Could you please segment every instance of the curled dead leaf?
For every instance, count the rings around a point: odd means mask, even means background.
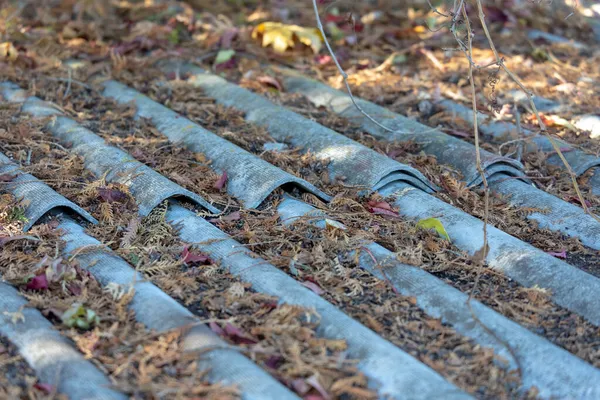
[[[257,39],[262,36],[262,47],[272,46],[277,53],[283,53],[289,48],[294,48],[297,42],[305,45],[311,47],[314,53],[319,53],[323,40],[321,34],[317,28],[306,28],[295,25],[288,25],[276,22],[263,22],[256,27],[252,33],[252,38]]]
[[[16,61],[18,57],[18,51],[11,42],[3,42],[5,43],[0,43],[0,60],[6,60],[12,62]]]

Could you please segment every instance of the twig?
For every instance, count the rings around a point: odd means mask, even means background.
[[[597,216],[590,211],[587,205],[577,182],[577,177],[554,138],[549,134],[543,121],[533,101],[533,94],[525,87],[517,76],[505,66],[504,59],[499,54],[495,46],[486,23],[481,0],[476,0],[478,11],[478,16],[484,32],[497,63],[528,97],[529,103],[532,110],[538,121],[541,131],[548,139],[569,173],[573,186],[584,211],[595,219],[600,222],[600,217]]]
[[[341,66],[330,44],[322,24],[317,4],[317,0],[312,0],[313,7],[317,23],[317,26],[323,38],[325,44],[338,70],[342,77],[349,95],[353,104],[359,111],[362,114],[372,122],[381,128],[388,132],[395,133],[408,133],[398,130],[394,130],[387,127],[376,120],[360,107],[354,96],[348,80],[348,75]]]
[[[484,208],[483,244],[478,262],[480,262],[480,267],[477,273],[474,285],[469,295],[468,302],[471,300],[481,277],[488,251],[487,234],[487,229],[489,217],[489,186],[481,162],[481,151],[480,147],[477,114],[477,104],[475,86],[473,72],[473,63],[469,61],[469,74],[472,97],[473,123],[475,147],[476,149],[476,168],[481,176],[484,189]],[[472,40],[473,36],[469,19],[465,8],[464,3],[461,11],[465,19],[465,23],[467,31],[467,51],[470,57],[472,57]]]

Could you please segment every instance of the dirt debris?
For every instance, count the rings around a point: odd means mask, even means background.
[[[314,18],[304,1],[287,0],[284,5],[270,1],[235,2],[171,1],[155,5],[133,2],[105,3],[65,0],[50,8],[30,4],[18,12],[13,6],[0,9],[0,39],[14,45],[17,57],[0,60],[0,80],[9,79],[55,105],[116,146],[225,211],[227,216],[212,221],[251,249],[311,287],[352,316],[480,398],[513,397],[519,385],[519,375],[505,369],[493,353],[477,346],[419,310],[412,299],[396,295],[386,283],[368,276],[346,255],[358,239],[377,240],[411,265],[418,265],[465,292],[471,291],[477,270],[464,254],[429,232],[417,231],[412,223],[387,220],[368,211],[368,201],[384,202],[327,179],[326,165],[292,147],[282,152],[264,151],[264,143],[276,142],[263,130],[245,122],[241,114],[214,104],[197,89],[175,82],[164,84],[165,76],[151,66],[157,59],[177,57],[198,62],[211,69],[399,161],[414,166],[444,190],[437,196],[477,217],[483,217],[482,193],[464,188],[457,173],[425,155],[413,144],[384,144],[363,133],[353,125],[278,89],[277,76],[263,67],[271,62],[291,66],[337,87],[342,84],[331,59],[301,46],[281,56],[251,39],[252,26],[270,20],[312,27]],[[344,360],[344,344],[318,338],[304,316],[312,311],[278,304],[276,299],[258,294],[180,240],[161,218],[139,219],[134,201],[124,186],[109,183],[84,171],[82,160],[44,131],[44,121],[17,115],[18,105],[0,104],[0,150],[101,220],[88,231],[146,274],[149,279],[202,318],[217,333],[240,348],[290,388],[303,396],[317,396],[321,387],[335,398],[373,398],[353,360]],[[355,94],[471,142],[470,127],[438,111],[434,101],[444,95],[468,102],[465,56],[443,49],[455,45],[448,35],[429,32],[420,21],[437,26],[444,22],[417,3],[404,10],[385,0],[374,6],[364,3],[326,5],[323,16],[344,34],[332,40],[340,60],[348,72]],[[204,376],[179,349],[180,333],[152,334],[136,324],[131,314],[91,278],[76,273],[76,281],[87,297],[61,292],[55,284],[40,293],[21,288],[24,272],[37,272],[44,257],[56,261],[55,252],[62,245],[50,222],[32,229],[41,242],[15,241],[5,244],[1,260],[9,265],[1,270],[30,297],[31,304],[49,315],[63,334],[73,339],[80,350],[106,369],[117,386],[131,395],[146,398],[180,389],[189,397],[236,398],[235,388],[189,382],[204,382]],[[336,195],[329,206],[306,194],[303,198],[350,227],[350,232],[318,231],[304,222],[282,229],[273,210],[281,194],[273,194],[259,210],[241,210],[239,203],[214,185],[221,178],[212,172],[206,158],[169,144],[147,121],[133,121],[133,108],[100,98],[90,78],[97,75],[115,78],[145,93],[267,161]],[[561,102],[568,93],[569,107],[559,115],[567,119],[599,109],[592,82],[599,77],[597,54],[524,38],[528,29],[544,29],[591,44],[590,30],[579,13],[566,20],[560,7],[551,12],[542,4],[516,4],[509,8],[489,3],[485,9],[507,63],[537,94]],[[475,298],[598,367],[598,329],[552,303],[544,290],[523,288],[485,268]],[[546,251],[566,255],[567,261],[592,273],[599,255],[574,240],[540,229],[522,218],[531,210],[514,209],[494,197],[489,221],[495,226]],[[542,154],[526,154],[522,161],[540,188],[566,200],[577,201],[568,177],[560,170],[547,165]],[[509,119],[512,115],[509,80],[501,74],[493,89],[486,70],[476,76],[480,109],[489,113],[492,89]],[[82,300],[98,314],[100,324],[83,333],[63,326],[59,317],[73,302]],[[18,235],[22,227],[22,206],[3,194],[0,212],[2,235]],[[43,398],[44,392],[31,394],[33,377],[22,365],[7,388],[23,398]],[[598,145],[583,133],[559,126],[550,126],[551,133],[598,155]],[[588,192],[589,173],[578,179],[591,210],[599,210],[600,200]],[[491,56],[476,36],[475,58],[483,65]],[[221,49],[234,49],[235,56],[222,66],[214,64]],[[523,127],[536,128],[527,106],[520,106]],[[486,141],[483,147],[499,155],[499,145]],[[73,58],[84,67],[74,70],[65,65]],[[17,260],[28,266],[23,270],[14,267]],[[386,63],[392,51],[401,53]],[[444,68],[433,66],[436,58]]]

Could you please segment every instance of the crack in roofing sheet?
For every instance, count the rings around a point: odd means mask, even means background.
[[[10,182],[3,182],[2,189],[12,194],[17,200],[24,199],[30,200],[31,204],[25,208],[24,214],[27,220],[23,228],[24,232],[28,231],[38,220],[48,213],[60,209],[65,209],[94,224],[99,222],[86,211],[74,203],[61,196],[43,182],[32,175],[22,172],[17,164],[0,152],[0,175],[6,174],[14,177]]]
[[[283,107],[276,105],[265,98],[229,82],[222,78],[208,73],[202,69],[189,64],[179,65],[170,65],[166,64],[162,67],[167,71],[179,69],[180,73],[190,75],[188,82],[201,88],[207,96],[213,98],[219,103],[239,110],[245,113],[246,120],[257,124],[266,128],[270,135],[279,141],[291,143],[295,147],[308,151],[317,158],[327,162],[331,180],[343,177],[347,184],[372,188],[381,186],[380,181],[396,171],[400,180],[402,175],[408,176],[411,183],[420,189],[430,193],[438,189],[416,169],[398,162],[338,133]]]
[[[440,163],[450,165],[460,171],[467,185],[478,185],[482,183],[482,179],[476,167],[476,148],[471,144],[451,136],[399,114],[394,113],[385,108],[361,99],[354,99],[363,110],[372,115],[382,124],[395,132],[386,131],[371,121],[358,110],[347,93],[339,91],[315,80],[302,76],[295,72],[283,70],[283,82],[287,91],[293,93],[300,93],[317,106],[324,106],[336,113],[354,122],[358,122],[362,129],[379,139],[387,141],[414,141],[421,146],[424,152],[435,156]],[[505,173],[518,177],[523,176],[523,165],[516,160],[495,155],[485,150],[480,150],[482,166],[489,177],[500,169]]]
[[[596,326],[600,326],[600,286],[600,279],[566,263],[543,251],[512,236],[492,226],[487,227],[487,242],[490,248],[486,258],[488,266],[499,271],[526,287],[536,286],[549,290],[552,299],[558,304],[584,317]],[[483,245],[483,222],[476,218],[434,197],[430,196],[403,183],[393,183],[379,191],[383,196],[394,196],[394,204],[399,207],[400,214],[419,220],[435,216],[442,224],[455,245],[459,248],[472,254],[481,249]]]
[[[135,102],[137,117],[149,118],[154,126],[173,143],[184,146],[191,151],[204,154],[207,159],[211,160],[211,167],[221,173],[226,171],[228,178],[227,190],[230,195],[241,200],[246,208],[256,208],[269,195],[276,189],[287,184],[293,184],[327,201],[331,198],[311,184],[276,167],[196,124],[164,106],[154,101],[137,91],[115,81],[105,81],[103,95],[112,98],[121,103]]]
[[[183,188],[132,157],[127,153],[113,146],[109,145],[100,137],[71,119],[66,117],[49,103],[41,100],[36,97],[32,96],[25,99],[22,106],[22,112],[31,114],[35,117],[55,116],[47,126],[51,133],[63,143],[72,146],[70,150],[84,158],[85,166],[98,177],[104,176],[108,180],[125,185],[134,196],[142,215],[146,215],[166,199],[174,197],[182,197],[216,214],[220,211],[201,197]],[[18,86],[7,87],[5,83],[3,90],[9,100],[18,94],[17,98],[22,99]]]
[[[563,398],[576,393],[600,393],[600,371],[569,352],[553,344],[475,300],[468,301],[468,295],[451,286],[420,268],[401,263],[396,260],[396,254],[373,242],[365,242],[361,247],[369,250],[357,251],[359,266],[382,280],[389,280],[402,295],[415,297],[419,306],[431,316],[449,324],[460,333],[475,340],[479,344],[492,347],[498,355],[507,359],[513,368],[521,367],[522,382],[525,389],[535,387],[539,390],[539,395],[544,398],[554,397]],[[286,196],[276,209],[283,224],[288,225],[303,217],[310,217],[310,223],[322,229],[326,227],[326,219],[332,220],[323,211],[296,199]],[[515,362],[513,355],[507,350],[506,343],[518,360]],[[471,311],[475,311],[476,319]]]

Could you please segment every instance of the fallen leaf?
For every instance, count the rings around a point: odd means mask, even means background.
[[[385,209],[390,211],[394,211],[391,205],[388,203],[384,201],[379,201],[370,200],[367,204],[370,208],[374,208]]]
[[[228,177],[226,172],[224,172],[218,179],[215,183],[213,187],[216,189],[221,190],[223,189],[227,181]]]
[[[568,202],[576,204],[581,205],[581,202],[579,198],[575,196],[570,196],[565,199],[568,201]],[[584,199],[585,203],[587,207],[592,207],[592,205],[590,201]]]
[[[485,247],[483,245],[481,248],[474,252],[473,256],[470,258],[477,264],[483,264],[486,258],[489,253],[489,244],[487,243],[486,242]]]
[[[325,291],[319,286],[317,284],[310,281],[304,281],[299,283],[311,290],[319,296],[325,293]]]
[[[182,252],[181,257],[181,261],[187,264],[196,262],[203,263],[209,263],[211,262],[210,258],[206,255],[201,253],[192,252],[189,250],[189,246],[185,246]]]
[[[374,201],[372,200],[367,203],[367,208],[369,212],[380,215],[387,216],[394,218],[400,218],[399,214],[394,210],[390,204],[384,201]]]
[[[226,335],[233,341],[237,344],[255,344],[258,342],[252,338],[247,334],[237,327],[227,322],[224,329]]]
[[[0,182],[11,182],[15,177],[15,175],[9,174],[1,174],[0,177]]]
[[[337,221],[326,218],[324,221],[325,221],[325,225],[327,229],[335,229],[346,230],[347,228],[341,223]]]
[[[45,273],[43,273],[35,276],[27,283],[26,288],[28,290],[47,290],[48,288],[48,280]]]
[[[236,221],[241,219],[241,215],[239,211],[235,211],[225,216],[221,217],[221,220],[224,221]]]
[[[259,82],[265,85],[270,86],[278,90],[279,91],[283,91],[283,88],[280,82],[276,79],[270,76],[265,75],[257,78],[255,79]]]
[[[322,46],[322,37],[318,29],[314,28],[305,28],[295,25],[288,25],[276,22],[264,22],[255,27],[252,33],[252,38],[256,39],[262,36],[262,47],[272,46],[276,52],[283,53],[289,48],[294,48],[297,41],[307,46],[311,47],[314,53],[319,53]]]
[[[282,361],[284,360],[282,356],[276,355],[272,355],[266,360],[265,365],[273,369],[278,369],[280,366]]]
[[[419,221],[416,226],[420,228],[428,230],[429,229],[433,229],[443,238],[447,240],[451,240],[443,225],[437,218],[428,218]]]
[[[223,336],[225,335],[225,332],[216,322],[212,321],[209,324],[210,329],[215,333],[218,335]]]
[[[118,202],[125,202],[128,198],[127,194],[116,188],[101,187],[96,190],[101,199],[109,203]]]
[[[12,62],[17,60],[18,56],[18,52],[17,50],[11,42],[3,42],[5,43],[0,43],[0,60],[7,60]]]
[[[239,30],[236,28],[229,28],[225,30],[225,31],[221,36],[220,40],[220,44],[222,48],[227,49],[231,47],[233,39],[238,35]]]
[[[309,391],[310,390],[310,386],[306,383],[304,379],[300,378],[296,379],[295,379],[290,383],[292,387],[295,392],[301,395],[303,395]]]
[[[88,330],[99,323],[99,318],[95,312],[79,303],[74,303],[68,310],[64,312],[61,318],[64,324],[69,327],[75,327],[84,330]]]
[[[319,381],[316,375],[314,375],[307,379],[306,378],[306,382],[319,392],[320,395],[326,400],[332,398],[329,394],[323,387]]]
[[[232,66],[234,57],[236,53],[235,50],[229,49],[225,49],[218,52],[213,65],[215,69],[220,69],[227,68]]]
[[[45,393],[45,394],[49,394],[53,392],[55,387],[47,383],[43,383],[39,382],[35,384],[34,387],[35,388]]]
[[[547,254],[548,254],[555,257],[560,258],[566,259],[567,257],[567,255],[566,250],[563,250],[559,252],[547,252]]]

